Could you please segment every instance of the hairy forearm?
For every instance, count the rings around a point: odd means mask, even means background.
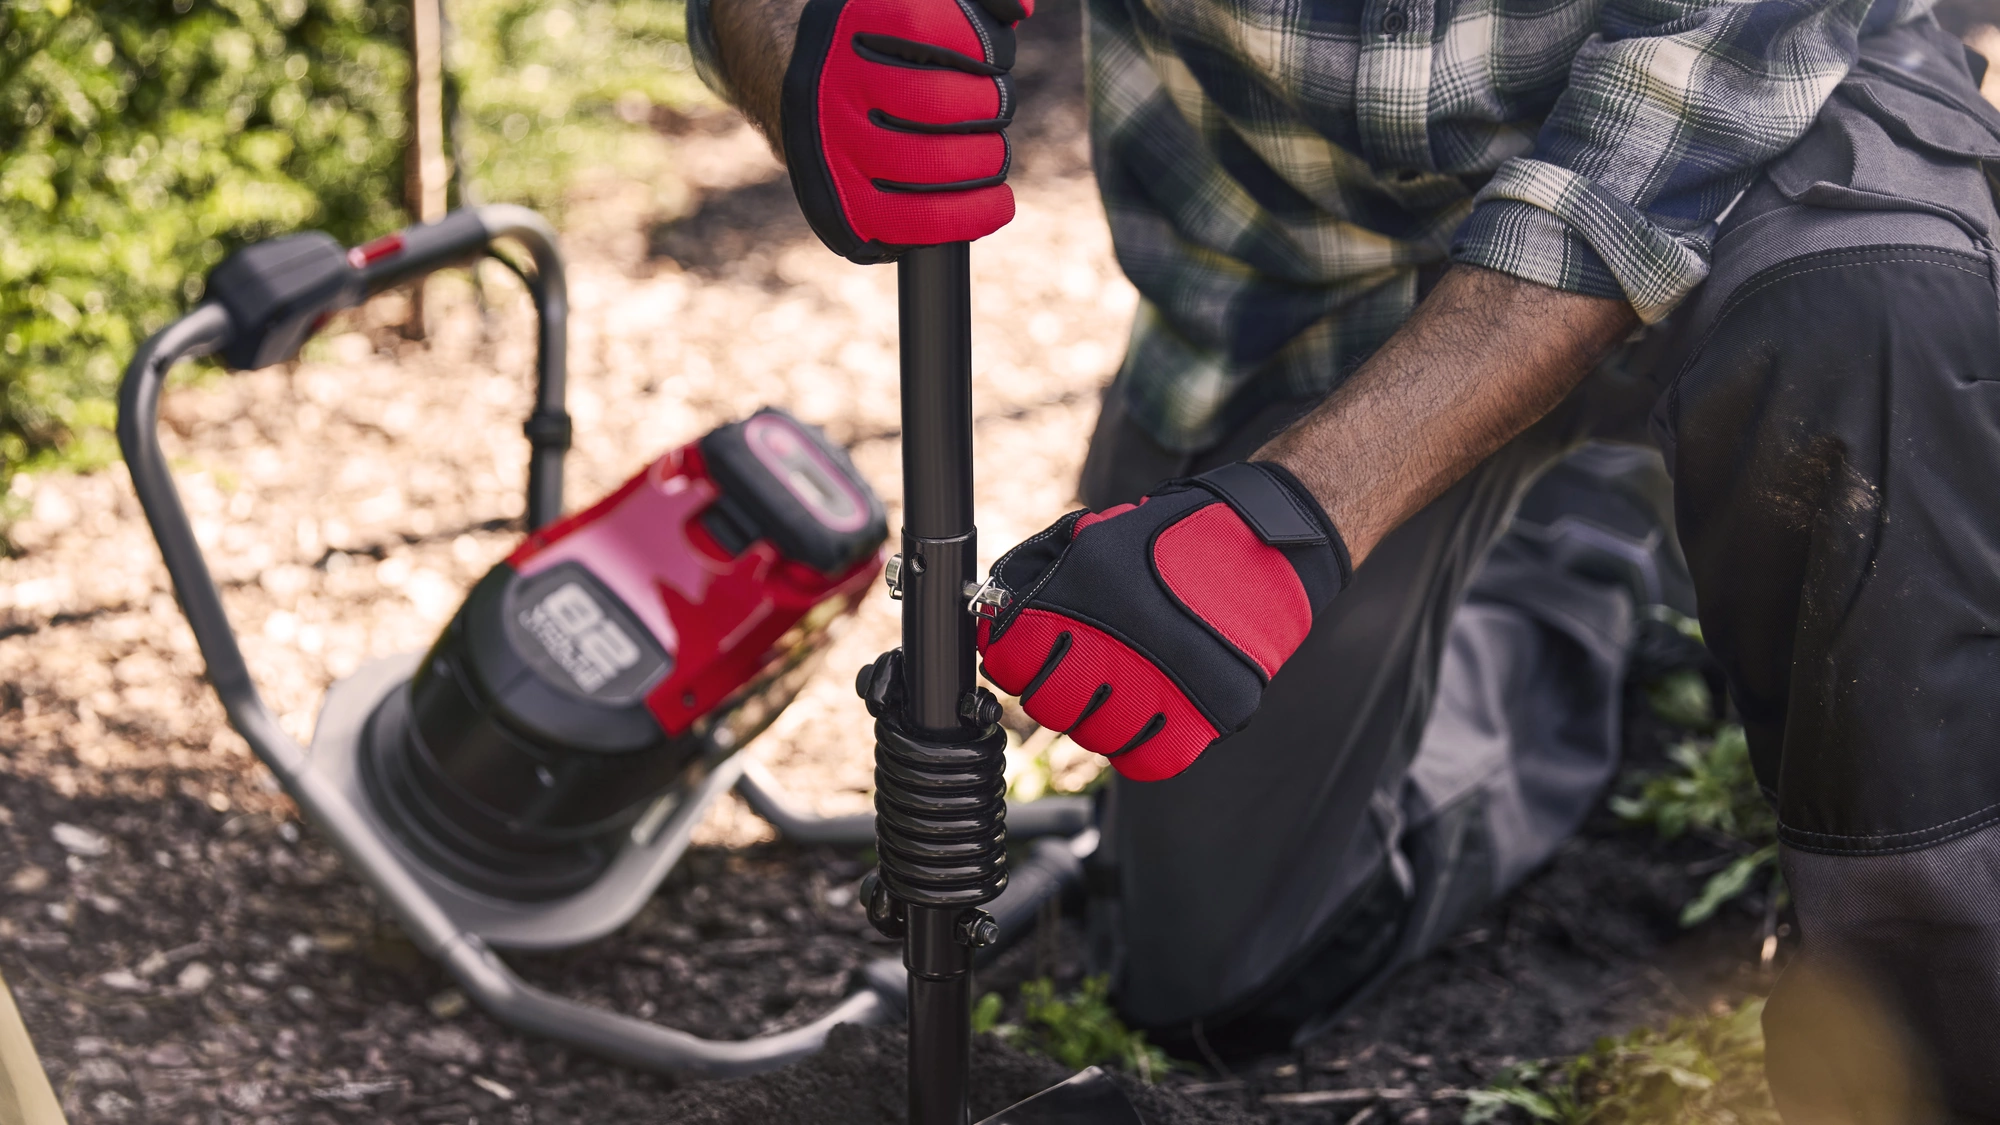
[[[736,94],[739,109],[770,141],[782,160],[780,103],[784,76],[790,60],[799,19],[807,0],[712,0],[709,12],[720,62]]]
[[[1475,267],[1455,266],[1402,329],[1317,409],[1260,449],[1255,459],[1276,461],[1292,471],[1320,499],[1358,566],[1384,536],[1555,406],[1637,323],[1627,303],[1567,293]]]

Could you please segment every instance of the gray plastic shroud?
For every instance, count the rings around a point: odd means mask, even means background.
[[[311,743],[306,768],[320,776],[353,807],[370,832],[388,843],[387,851],[449,916],[456,927],[504,950],[554,950],[578,945],[614,931],[636,914],[687,849],[692,833],[715,800],[730,790],[745,767],[741,754],[725,757],[697,781],[662,795],[634,825],[613,861],[590,886],[565,898],[539,902],[510,901],[465,888],[430,867],[402,844],[365,792],[359,770],[362,736],[367,718],[391,691],[404,690],[422,655],[406,654],[372,661],[329,689]]]
[[[830,1028],[840,1023],[878,1023],[894,1017],[896,1005],[866,987],[812,1023],[775,1035],[736,1042],[713,1041],[555,996],[521,981],[498,957],[493,948],[557,949],[592,940],[616,929],[639,910],[687,848],[694,827],[741,774],[742,755],[727,757],[698,782],[663,797],[641,820],[605,873],[587,889],[567,898],[541,903],[508,902],[464,888],[430,868],[403,846],[378,815],[363,789],[358,764],[362,729],[369,714],[390,692],[404,689],[422,654],[406,654],[370,662],[329,690],[310,746],[288,788],[315,794],[321,822],[401,918],[439,913],[456,933],[437,943],[438,927],[429,926],[436,955],[475,999],[504,1022],[525,1031],[548,1036],[641,1069],[718,1077],[751,1073],[780,1066],[817,1051]]]
[[[359,774],[362,735],[367,719],[390,691],[403,690],[423,657],[415,652],[372,661],[328,689],[305,765],[345,799],[391,855],[461,929],[500,949],[547,950],[567,948],[612,933],[636,914],[687,849],[693,831],[716,800],[734,787],[759,817],[771,823],[781,837],[804,844],[867,846],[874,844],[874,816],[867,814],[821,817],[793,809],[767,771],[740,752],[722,759],[698,780],[662,795],[635,823],[617,856],[597,880],[572,896],[543,902],[509,901],[466,888],[434,869],[398,841],[393,829],[379,817]],[[1072,836],[1089,828],[1090,812],[1087,799],[1055,797],[1009,805],[1009,837]]]

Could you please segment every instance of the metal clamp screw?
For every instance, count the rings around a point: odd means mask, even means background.
[[[999,938],[999,928],[993,916],[984,910],[974,909],[965,912],[959,917],[956,928],[956,935],[961,944],[974,948],[981,948],[994,944]]]
[[[903,581],[906,573],[912,576],[921,576],[925,570],[924,558],[920,555],[905,558],[904,554],[898,553],[891,556],[884,566],[883,578],[893,600],[901,600],[904,595]]]
[[[1010,604],[1012,599],[1011,593],[995,579],[989,578],[984,584],[968,583],[964,591],[968,598],[967,611],[976,616],[994,618]]]

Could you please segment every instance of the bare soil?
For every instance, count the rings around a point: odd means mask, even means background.
[[[897,1027],[869,1028],[837,1028],[822,1053],[796,1066],[768,1076],[689,1088],[668,1098],[660,1107],[660,1120],[685,1125],[765,1125],[770,1122],[800,1121],[823,1125],[870,1125],[907,1121],[902,1084],[882,1077],[901,1075],[906,1063],[907,1036]],[[981,1120],[1070,1076],[1064,1067],[1045,1058],[1019,1051],[992,1035],[977,1037],[970,1100],[973,1119]],[[1160,1085],[1149,1086],[1115,1071],[1113,1075],[1150,1125],[1246,1125],[1259,1119],[1226,1102],[1188,1097]]]
[[[224,723],[122,469],[14,480],[16,557],[0,560],[0,962],[73,1122],[888,1122],[900,1120],[900,1031],[844,1031],[826,1055],[790,1071],[736,1083],[680,1085],[517,1036],[474,1010],[391,925]],[[254,672],[287,730],[305,739],[326,686],[371,658],[425,647],[471,585],[518,536],[533,325],[517,286],[498,272],[431,282],[429,340],[405,341],[398,298],[384,298],[323,336],[297,364],[243,376],[198,378],[168,393],[167,449]],[[656,114],[676,184],[586,177],[563,218],[573,301],[571,503],[599,496],[658,453],[767,402],[783,403],[843,441],[892,505],[899,490],[893,271],[849,266],[813,242],[761,140],[730,113]],[[1466,1090],[1517,1059],[1575,1051],[1599,1035],[1761,987],[1759,901],[1686,935],[1673,915],[1718,860],[1704,844],[1660,845],[1601,814],[1546,870],[1303,1052],[1230,1068],[1193,1063],[1141,1097],[1155,1121],[1455,1122]],[[974,251],[978,498],[986,558],[1067,509],[1101,388],[1116,364],[1136,298],[1114,265],[1085,152],[1075,3],[1047,3],[1024,31],[1017,221]],[[528,976],[573,996],[717,1037],[757,1034],[807,1021],[843,996],[861,963],[894,952],[868,929],[853,898],[866,856],[785,845],[733,798],[700,829],[697,846],[633,924],[588,948],[520,960]],[[866,809],[871,772],[866,717],[850,690],[852,669],[896,641],[894,606],[872,597],[802,698],[750,749],[801,801],[827,813]],[[1032,975],[1081,976],[1080,941],[1068,921],[1007,954],[982,983],[1004,991]],[[990,1110],[1059,1076],[1053,1065],[982,1040],[979,1109]],[[1662,735],[1640,723],[1632,748],[1651,760]]]

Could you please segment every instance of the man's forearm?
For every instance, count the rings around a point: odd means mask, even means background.
[[[1254,459],[1276,461],[1292,471],[1320,499],[1358,566],[1384,536],[1555,406],[1638,322],[1626,302],[1572,294],[1474,267],[1455,266],[1399,332],[1317,409],[1260,449]]]
[[[739,110],[772,142],[773,149],[783,159],[780,108],[784,76],[791,57],[798,24],[806,0],[711,0],[709,15],[721,64],[736,95]]]

